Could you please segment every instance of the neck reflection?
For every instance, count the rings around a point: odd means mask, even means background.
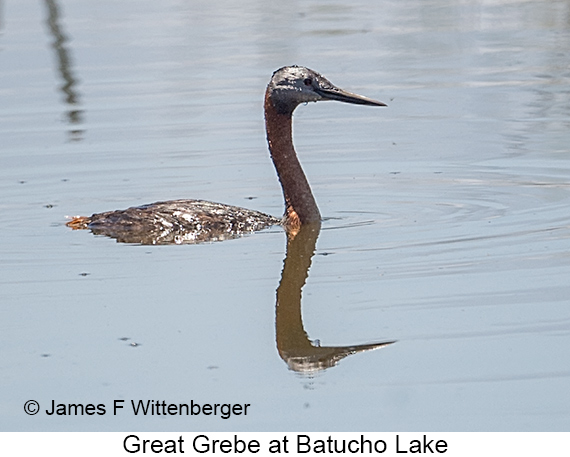
[[[346,346],[326,346],[314,345],[308,337],[302,322],[301,302],[302,290],[307,278],[315,250],[316,242],[320,232],[320,222],[304,225],[294,234],[288,234],[287,248],[281,280],[276,295],[276,341],[279,354],[291,370],[307,374],[318,372],[334,366],[342,359],[350,355],[384,347],[395,341]]]

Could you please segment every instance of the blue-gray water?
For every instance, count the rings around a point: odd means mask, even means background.
[[[570,421],[570,4],[566,1],[372,1],[237,2],[21,0],[0,5],[0,430],[312,430],[316,431],[449,430],[569,430]],[[166,199],[202,198],[282,215],[282,198],[265,140],[262,107],[263,92],[273,69],[295,63],[318,70],[339,86],[389,103],[385,109],[325,103],[299,107],[294,126],[297,149],[325,220],[302,299],[303,327],[316,346],[342,346],[397,340],[383,349],[351,355],[324,371],[301,374],[288,368],[276,346],[276,293],[285,259],[286,235],[277,229],[236,240],[193,246],[140,246],[123,244],[64,226],[65,215],[83,215]],[[176,403],[251,403],[246,418],[112,415],[112,400],[150,399]],[[43,411],[52,402],[106,404],[105,416],[53,417]],[[24,414],[25,400],[36,399],[43,409],[35,417]]]

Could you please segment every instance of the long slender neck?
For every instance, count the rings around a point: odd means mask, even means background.
[[[281,184],[285,201],[285,224],[287,228],[297,229],[303,224],[320,221],[321,216],[308,182],[295,152],[292,139],[292,109],[278,109],[272,101],[268,90],[265,97],[265,114],[267,138],[271,156]]]

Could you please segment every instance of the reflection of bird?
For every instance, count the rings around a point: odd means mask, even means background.
[[[285,202],[285,214],[282,220],[262,213],[232,206],[198,200],[179,200],[155,203],[123,210],[95,214],[89,217],[75,217],[66,224],[75,229],[90,229],[93,233],[110,236],[120,241],[149,244],[194,243],[232,238],[280,223],[289,231],[296,231],[303,224],[320,220],[320,214],[307,180],[296,155],[292,140],[292,113],[299,104],[324,100],[335,100],[348,103],[386,107],[384,103],[345,91],[335,86],[320,74],[305,67],[291,66],[275,71],[265,93],[265,114],[267,137],[270,151],[283,191]]]
[[[334,366],[341,360],[348,356],[355,354],[385,347],[396,341],[389,341],[343,346],[321,346],[320,342],[310,340],[303,324],[301,301],[303,288],[308,277],[310,267],[320,229],[320,222],[303,224],[294,237],[287,237],[287,251],[280,283],[276,293],[276,343],[279,354],[291,370],[309,376]],[[325,321],[327,316],[322,316]]]

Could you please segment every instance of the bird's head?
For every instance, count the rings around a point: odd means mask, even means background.
[[[337,87],[319,73],[305,67],[297,66],[286,66],[275,71],[267,88],[267,97],[279,112],[283,114],[291,114],[300,103],[314,102],[326,100],[333,100],[348,103],[375,106],[388,106],[384,103],[360,95],[354,94]]]

